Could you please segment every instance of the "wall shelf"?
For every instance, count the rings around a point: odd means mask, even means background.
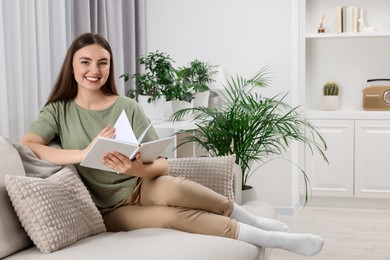
[[[386,31],[387,32],[369,32],[349,33],[315,33],[307,34],[306,37],[308,39],[329,38],[350,38],[369,37],[388,37],[390,36],[390,32]]]
[[[346,119],[369,120],[390,120],[390,111],[376,111],[354,110],[342,110],[334,111],[314,110],[306,110],[305,113],[306,118],[313,119]]]

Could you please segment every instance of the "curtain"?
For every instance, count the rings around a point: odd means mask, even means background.
[[[114,65],[117,82],[118,92],[123,95],[128,89],[134,88],[132,81],[125,85],[118,76],[126,72],[133,76],[137,68],[136,58],[144,53],[144,18],[144,0],[1,0],[0,5],[0,73],[0,134],[6,136],[13,142],[17,142],[28,130],[30,125],[38,116],[40,110],[46,101],[66,53],[68,47],[75,37],[86,32],[100,33],[109,41],[113,51]]]

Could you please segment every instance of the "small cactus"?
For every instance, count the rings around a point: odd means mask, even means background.
[[[323,90],[323,94],[327,96],[337,96],[339,93],[339,87],[337,83],[333,82],[328,82],[324,85]]]

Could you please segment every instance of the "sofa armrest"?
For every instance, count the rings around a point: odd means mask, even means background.
[[[177,158],[169,158],[168,160],[170,168],[170,175],[175,176],[181,176],[201,184],[217,192],[234,200],[235,199],[234,188],[234,184],[238,182],[235,179],[235,156],[223,156],[219,157],[199,157]]]

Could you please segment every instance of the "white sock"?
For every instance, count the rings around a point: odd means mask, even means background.
[[[276,231],[291,232],[291,229],[284,223],[280,221],[275,219],[258,217],[252,214],[241,207],[238,204],[234,203],[234,207],[231,216],[230,214],[230,218],[236,219],[237,221],[259,228],[265,230],[272,231]]]
[[[242,241],[258,246],[272,248],[278,248],[290,251],[299,254],[306,256],[311,256],[316,254],[320,252],[322,248],[324,242],[321,237],[310,234],[300,234],[280,232],[270,231],[265,231],[261,229],[239,222],[239,229],[238,240]]]

